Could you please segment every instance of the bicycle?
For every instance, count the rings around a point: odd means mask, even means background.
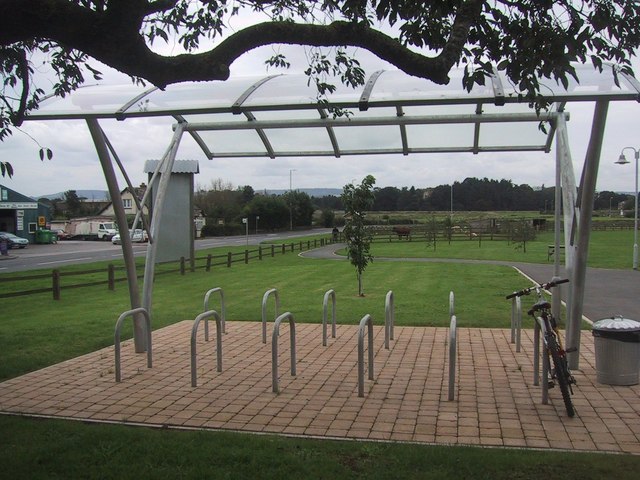
[[[567,351],[563,347],[556,320],[551,311],[551,305],[546,299],[543,292],[560,284],[569,282],[569,279],[560,279],[546,283],[535,285],[513,293],[506,296],[506,299],[528,295],[535,290],[537,300],[528,313],[534,320],[542,324],[544,333],[543,340],[547,354],[553,363],[553,368],[550,372],[549,386],[553,387],[556,380],[560,388],[567,414],[570,418],[576,414],[571,398],[573,391],[572,386],[576,381],[569,369],[566,355]]]

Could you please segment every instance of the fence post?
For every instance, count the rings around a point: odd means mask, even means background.
[[[181,275],[185,275],[185,259],[183,255],[180,259],[180,273]]]
[[[314,248],[317,248],[317,239],[314,239]]]
[[[190,258],[190,270],[191,272],[195,272],[196,270],[195,261],[195,257],[191,257],[193,258]]]
[[[282,244],[282,254],[285,254],[286,245],[284,244]]]
[[[273,243],[271,246],[271,257],[274,257],[275,253],[275,246]]]
[[[295,243],[292,242],[290,245],[290,249],[292,253],[295,251]]]
[[[52,283],[53,299],[56,300],[60,300],[61,293],[60,276],[60,272],[57,268],[52,271]]]
[[[249,251],[247,250],[245,250],[244,255],[244,263],[247,264],[248,264],[249,258]]]
[[[232,259],[232,253],[230,252],[228,252],[227,259],[227,267],[229,268],[231,267]]]
[[[212,254],[208,254],[207,258],[206,271],[209,272],[211,267]]]
[[[109,264],[108,267],[108,289],[112,291],[115,289],[115,270],[113,264]]]

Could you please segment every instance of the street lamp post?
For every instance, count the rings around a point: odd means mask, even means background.
[[[242,218],[242,223],[246,224],[245,225],[246,237],[246,244],[248,247],[249,242],[248,231],[248,226],[249,222],[248,221],[248,217],[246,218]]]
[[[290,194],[289,199],[290,219],[290,229],[292,232],[293,228],[293,222],[292,201],[293,201],[292,194],[292,172],[297,170],[295,169],[291,169],[289,170],[290,176],[290,187],[289,192]]]
[[[452,219],[453,213],[453,180],[451,185],[450,192],[450,216]]]
[[[622,165],[630,163],[624,155],[624,151],[628,149],[633,150],[635,159],[635,175],[634,216],[634,235],[633,258],[633,269],[638,270],[638,164],[640,156],[640,151],[632,147],[624,147],[621,152],[619,159],[614,163]]]
[[[256,216],[256,223],[255,232],[257,236],[258,233],[258,221],[260,217],[258,216]]]

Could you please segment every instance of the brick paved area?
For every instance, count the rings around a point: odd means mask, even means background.
[[[146,369],[146,354],[134,354],[131,341],[123,343],[122,383],[115,383],[113,346],[0,384],[0,412],[90,420],[324,437],[420,442],[640,453],[640,386],[613,387],[596,383],[592,335],[582,335],[581,371],[574,372],[578,382],[574,397],[578,416],[567,418],[558,389],[550,389],[550,403],[542,406],[540,388],[532,385],[532,331],[523,330],[522,351],[516,354],[507,329],[458,329],[458,379],[454,401],[447,401],[448,377],[448,328],[397,327],[389,350],[384,349],[384,328],[375,326],[375,381],[365,379],[365,398],[357,397],[357,326],[338,326],[336,338],[323,347],[321,325],[297,324],[297,377],[290,376],[289,327],[282,324],[279,342],[279,394],[272,393],[271,370],[271,343],[262,344],[260,322],[228,322],[223,341],[223,372],[216,372],[215,327],[210,342],[204,342],[202,332],[198,342],[198,387],[191,387],[189,343],[192,321],[185,321],[154,332],[153,369]]]

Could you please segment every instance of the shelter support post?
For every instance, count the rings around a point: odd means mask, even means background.
[[[580,330],[583,313],[583,305],[585,290],[587,261],[594,200],[598,169],[609,103],[608,101],[601,100],[596,102],[590,138],[585,160],[580,189],[580,204],[574,265],[571,280],[572,300],[569,312],[569,321],[567,325],[567,343],[569,367],[573,369],[579,369],[579,358]]]
[[[136,309],[141,307],[140,295],[131,240],[129,236],[124,233],[128,231],[128,225],[117,180],[107,145],[105,136],[97,120],[92,118],[87,118],[86,121],[95,146],[102,167],[114,210],[117,224],[121,234],[122,248],[130,299],[131,309]],[[134,347],[137,354],[147,350],[144,317],[140,314],[135,314],[134,319]]]
[[[560,233],[558,206],[562,206],[561,210],[564,218],[564,236],[566,277],[571,279],[573,275],[576,247],[574,240],[574,235],[579,226],[579,213],[580,209],[573,165],[570,150],[566,124],[566,115],[557,117],[556,126],[557,163],[560,171],[555,172],[560,175],[560,179],[556,178],[556,188],[562,191],[556,190],[556,251],[560,252],[557,247]],[[558,304],[554,304],[553,315],[559,318],[560,310],[561,290],[557,289],[555,297]],[[573,303],[572,292],[571,284],[566,290],[567,313],[570,311],[570,307]],[[559,277],[560,267],[559,263],[560,255],[555,258],[556,262],[554,276]]]
[[[158,163],[158,170],[154,173],[154,177],[159,171],[161,175],[158,185],[158,191],[155,196],[153,204],[153,212],[151,220],[151,232],[150,237],[156,240],[147,247],[143,289],[143,305],[146,310],[151,313],[152,296],[156,261],[157,257],[158,243],[158,236],[162,223],[163,206],[166,199],[169,182],[177,152],[184,129],[183,123],[178,123],[175,128],[174,135],[170,145],[163,159]]]

